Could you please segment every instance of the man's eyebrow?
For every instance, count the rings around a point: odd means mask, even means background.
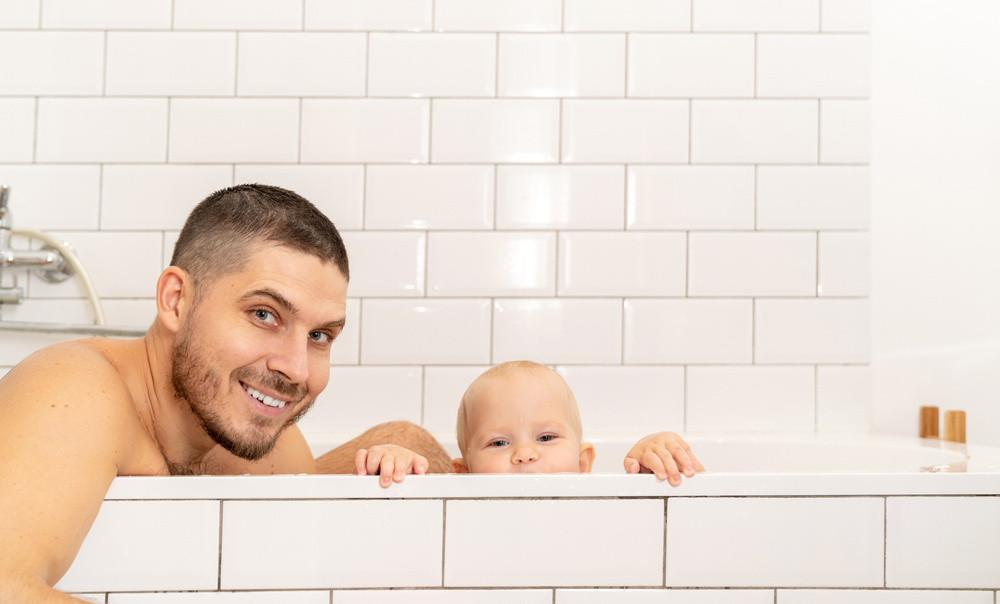
[[[294,316],[298,316],[299,312],[297,307],[280,293],[270,288],[264,288],[251,291],[244,294],[240,299],[242,301],[249,301],[255,298],[269,298]]]
[[[263,288],[248,292],[240,297],[241,301],[249,301],[255,298],[269,298],[279,305],[286,309],[291,315],[298,316],[299,312],[297,307],[290,301],[280,293],[270,288]],[[346,324],[346,319],[328,322],[317,329],[342,329]]]

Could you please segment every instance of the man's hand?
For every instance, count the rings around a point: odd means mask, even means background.
[[[406,474],[423,474],[427,471],[429,464],[426,458],[406,448],[395,445],[377,445],[367,449],[359,449],[355,456],[355,473],[359,475],[373,475],[378,474],[380,478],[379,482],[381,487],[386,488],[390,486],[392,482],[402,482]]]
[[[701,463],[695,456],[686,442],[674,432],[662,432],[642,438],[628,453],[624,461],[624,467],[627,473],[653,473],[661,480],[667,479],[671,485],[676,486],[681,483],[681,473],[688,477],[705,470]]]

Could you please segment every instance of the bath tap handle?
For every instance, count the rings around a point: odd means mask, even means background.
[[[8,184],[3,184],[0,188],[0,212],[4,211],[7,209],[10,190]]]

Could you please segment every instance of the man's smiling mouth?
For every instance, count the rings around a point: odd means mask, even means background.
[[[257,391],[251,387],[241,382],[241,384],[246,392],[265,405],[281,409],[286,405],[286,401],[275,399],[269,396],[267,396]]]

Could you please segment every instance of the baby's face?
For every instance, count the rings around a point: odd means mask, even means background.
[[[468,451],[464,457],[469,472],[476,473],[534,473],[589,472],[592,461],[592,456],[583,453],[583,449],[593,449],[588,445],[581,445],[580,439],[573,427],[573,417],[565,387],[557,376],[518,371],[506,376],[491,379],[479,388],[468,408]]]

